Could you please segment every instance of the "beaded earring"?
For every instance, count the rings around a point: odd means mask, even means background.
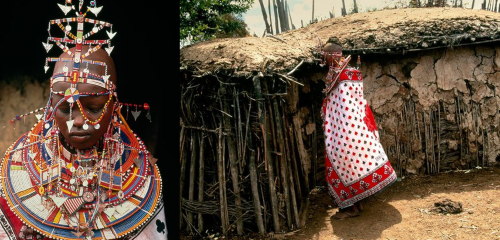
[[[151,123],[151,117],[150,108],[149,104],[145,103],[143,105],[139,104],[133,104],[125,103],[121,103],[120,110],[121,108],[121,106],[126,106],[126,120],[128,120],[129,107],[135,107],[135,111],[131,111],[135,121],[137,121],[137,119],[139,116],[141,112],[138,108],[142,108],[145,110],[147,110],[146,117]]]

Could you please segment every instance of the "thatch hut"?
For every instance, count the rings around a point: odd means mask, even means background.
[[[320,115],[326,68],[321,66],[318,54],[321,46],[331,37],[339,38],[343,46],[345,55],[360,56],[365,86],[365,96],[373,111],[384,147],[392,164],[400,177],[412,174],[433,174],[450,170],[489,166],[497,164],[500,153],[500,140],[498,118],[500,98],[496,93],[500,84],[500,48],[497,43],[500,39],[500,14],[486,11],[455,8],[420,8],[387,10],[354,14],[343,17],[333,18],[275,36],[222,39],[194,44],[180,50],[181,69],[180,164],[181,227],[190,231],[199,233],[210,228],[224,233],[254,231],[262,233],[290,231],[304,226],[307,216],[309,191],[316,186],[324,185],[322,121]]]

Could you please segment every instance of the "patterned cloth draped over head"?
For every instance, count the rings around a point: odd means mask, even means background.
[[[350,57],[337,59],[338,64],[332,63],[329,67],[325,91],[326,95],[323,101],[322,111],[325,148],[325,168],[326,180],[329,192],[340,209],[352,206],[357,202],[378,192],[396,181],[397,177],[380,142],[377,126],[369,105],[363,94],[363,76],[359,70],[348,65]]]

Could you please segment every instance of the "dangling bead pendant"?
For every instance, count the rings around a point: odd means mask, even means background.
[[[94,125],[94,127],[96,130],[100,128],[100,124],[98,123]]]
[[[88,130],[89,127],[87,123],[87,121],[86,119],[84,124],[83,127],[84,130]]]

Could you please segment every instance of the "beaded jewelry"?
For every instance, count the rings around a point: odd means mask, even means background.
[[[47,42],[41,42],[48,54],[54,43],[71,58],[46,58],[44,69],[48,71],[48,62],[64,62],[62,72],[54,73],[50,80],[50,95],[46,106],[16,117],[9,122],[13,124],[31,114],[36,113],[38,121],[28,133],[22,136],[9,148],[0,164],[0,187],[10,208],[27,226],[49,238],[60,239],[84,238],[91,239],[110,239],[126,237],[146,225],[162,203],[161,187],[161,178],[156,164],[156,160],[146,148],[145,144],[128,126],[121,112],[123,105],[127,106],[127,117],[129,106],[136,109],[131,113],[136,121],[142,109],[147,110],[146,117],[151,121],[150,107],[147,103],[141,104],[120,103],[117,98],[116,87],[109,79],[106,62],[84,59],[106,45],[105,50],[109,55],[114,48],[111,44],[111,40],[116,34],[112,29],[112,23],[86,18],[88,11],[96,15],[102,10],[102,6],[96,7],[96,1],[91,1],[86,11],[82,12],[84,0],[79,0],[78,5],[73,5],[71,0],[65,0],[64,4],[57,4],[65,15],[74,10],[77,17],[68,17],[49,21]],[[76,149],[63,137],[55,120],[55,112],[65,101],[69,106],[69,119],[66,123],[70,132],[73,126],[73,108],[76,104],[85,121],[82,128],[87,130],[91,124],[95,129],[99,129],[109,107],[113,107],[110,123],[103,137],[93,146],[88,149]],[[107,96],[108,98],[97,119],[91,119],[82,105],[81,97]],[[99,92],[80,92],[77,85],[84,83],[101,87],[106,90]],[[106,32],[109,38],[105,40],[91,40],[87,38],[106,28],[110,29]],[[54,24],[65,33],[63,37],[51,37],[49,28]],[[90,74],[89,65],[96,65],[104,67],[104,75]],[[60,82],[70,83],[69,88],[64,91],[54,91],[53,85]],[[92,30],[84,34],[84,24],[92,24]],[[85,53],[81,53],[82,45],[89,45],[89,50]],[[76,44],[76,51],[72,52],[67,44]],[[70,23],[77,23],[76,33],[72,33],[73,28]],[[62,96],[53,106],[53,96]],[[115,104],[109,105],[113,98]]]

